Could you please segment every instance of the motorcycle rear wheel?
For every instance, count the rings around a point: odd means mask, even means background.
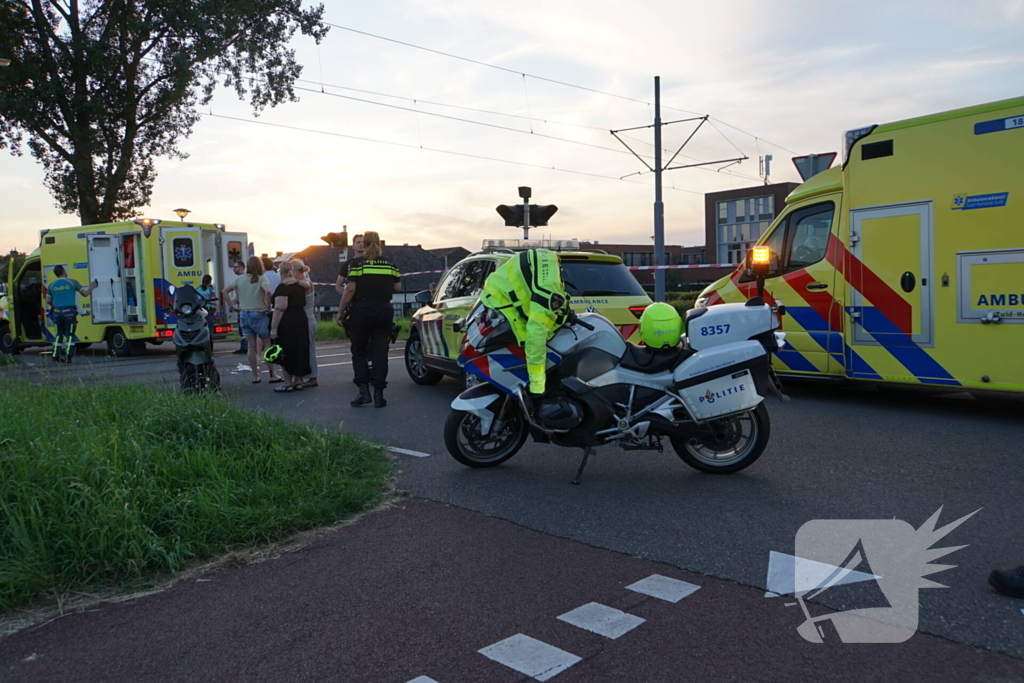
[[[480,434],[480,419],[476,415],[463,411],[453,410],[447,419],[444,430],[445,445],[454,459],[464,465],[475,468],[491,467],[501,464],[512,457],[520,450],[528,435],[528,428],[522,416],[517,411],[511,412],[500,430],[495,431],[493,424],[491,433],[485,436]]]
[[[717,474],[729,474],[745,469],[760,457],[767,445],[770,435],[770,417],[762,401],[754,410],[711,422],[715,433],[714,437],[706,439],[691,437],[671,436],[670,440],[678,456],[691,467],[703,472]]]

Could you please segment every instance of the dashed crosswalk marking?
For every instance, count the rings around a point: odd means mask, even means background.
[[[813,589],[820,585],[838,572],[838,577],[831,581],[832,585],[839,585],[876,580],[880,578],[872,574],[845,569],[832,565],[773,551],[770,551],[766,591],[779,595],[788,595]],[[797,571],[799,567],[800,585],[797,585]],[[765,597],[774,597],[766,593]]]
[[[670,602],[675,603],[697,591],[700,586],[676,579],[656,574],[625,587],[627,589]]]
[[[636,616],[598,603],[591,602],[557,617],[558,619],[578,627],[606,637],[610,639],[617,639],[646,621],[644,619]]]
[[[503,665],[540,681],[546,681],[579,662],[581,658],[558,648],[520,633],[477,651],[481,654]]]

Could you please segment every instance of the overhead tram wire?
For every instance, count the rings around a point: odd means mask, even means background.
[[[450,53],[425,47],[411,43],[328,22],[322,22],[327,26],[384,41],[466,62],[534,79],[623,100],[652,106],[650,102],[632,97],[600,90],[567,82],[527,73]],[[709,115],[709,117],[722,124],[739,132],[795,155],[796,152],[741,129],[718,118]],[[670,106],[662,103],[662,108],[688,114],[702,116],[700,112]]]
[[[406,111],[450,120],[504,130],[587,147],[607,151],[629,155],[628,151],[537,132],[523,130],[497,124],[450,116],[415,108],[411,108],[310,88],[295,86],[295,90],[341,98],[363,103]],[[549,121],[529,116],[516,115],[433,102],[409,97],[345,87],[329,84],[323,84],[324,86],[409,101],[415,103],[456,108],[483,113],[506,116],[531,122],[540,121],[547,123]],[[567,124],[562,125],[591,129],[607,133],[608,129],[580,124]],[[726,174],[756,180],[760,179],[733,172],[721,171]],[[699,166],[698,170],[714,173],[718,170]],[[687,155],[679,155],[695,161],[704,161]],[[649,143],[630,138],[647,145],[654,146]],[[650,155],[639,155],[645,158],[652,159]],[[306,79],[300,82],[311,82]]]
[[[458,122],[465,123],[511,132],[569,143],[610,152],[629,155],[628,151],[581,141],[524,130],[492,123],[485,122],[415,109],[398,105],[375,101],[336,93],[322,92],[315,89],[296,86],[295,90],[314,93],[394,109],[441,118]]]
[[[617,177],[576,170],[517,161],[424,146],[419,146],[411,144],[329,131],[320,130],[224,115],[209,112],[200,114],[201,116],[304,132],[331,136],[360,141],[434,152],[474,159],[501,163],[598,178],[641,185],[649,187],[648,183],[622,179]],[[674,190],[704,196],[702,192],[673,187]]]

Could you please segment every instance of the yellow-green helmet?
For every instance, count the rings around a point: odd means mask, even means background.
[[[640,321],[640,331],[641,341],[650,349],[661,349],[674,347],[680,342],[683,325],[682,318],[674,307],[667,303],[657,302],[646,307]]]

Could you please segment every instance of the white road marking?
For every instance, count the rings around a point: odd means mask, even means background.
[[[407,682],[408,683],[438,683],[438,681],[426,676],[420,676]]]
[[[683,581],[655,574],[626,587],[626,589],[648,595],[656,598],[675,603],[697,591],[700,586]]]
[[[351,365],[353,361],[345,361],[343,362],[332,363],[324,364],[318,364],[318,368],[331,367],[345,365]],[[398,357],[389,357],[388,360],[390,361],[399,360],[403,360],[404,356]]]
[[[780,594],[772,592],[773,591],[767,591],[763,594],[765,598],[771,598],[778,597],[781,595]]]
[[[539,681],[546,681],[580,661],[580,657],[522,634],[517,634],[511,637],[480,650],[478,652],[495,661],[519,672],[530,676]]]
[[[616,639],[645,622],[645,619],[598,603],[591,602],[557,617],[558,619],[578,627],[606,637],[610,639]]]
[[[396,447],[387,447],[387,450],[400,454],[402,454],[420,458],[430,457],[430,454]]]
[[[782,595],[791,595],[798,591],[803,592],[814,589],[841,568],[833,565],[796,557],[792,555],[770,551],[769,567],[767,577],[767,590]],[[881,577],[851,570],[832,584],[839,585],[875,580]],[[796,577],[798,564],[800,573],[800,585],[796,586]]]

